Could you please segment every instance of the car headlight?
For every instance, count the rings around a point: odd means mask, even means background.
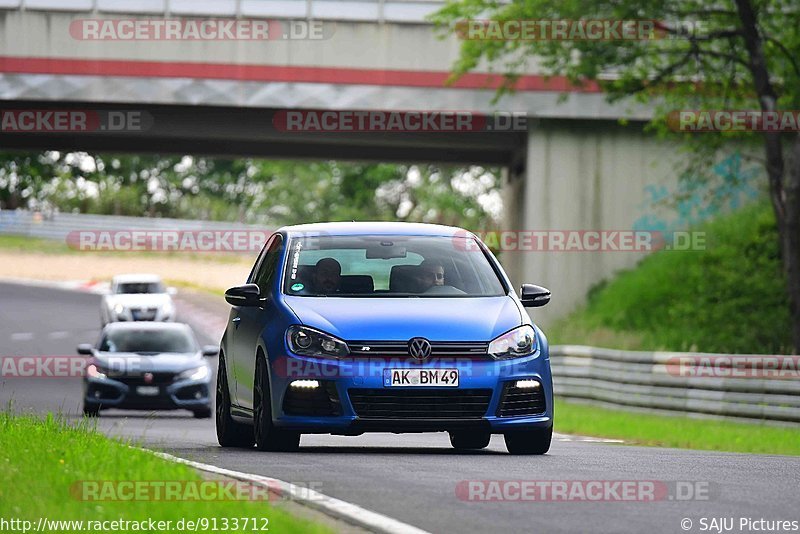
[[[92,378],[103,379],[107,378],[107,375],[100,370],[97,365],[91,364],[86,367],[86,372],[87,376]]]
[[[209,367],[204,365],[202,366],[184,371],[178,374],[177,378],[181,380],[187,379],[192,380],[199,380],[207,378],[209,375]]]
[[[294,353],[300,355],[316,357],[326,357],[339,358],[349,356],[349,348],[345,342],[331,335],[308,327],[295,325],[288,328],[286,334],[286,339],[290,350]]]
[[[491,356],[496,359],[504,359],[524,356],[532,354],[537,348],[536,336],[533,328],[529,325],[523,325],[508,332],[492,340],[489,345],[488,351]]]
[[[113,309],[115,313],[115,314],[119,315],[124,313],[125,312],[125,308],[124,305],[120,304],[116,304]]]

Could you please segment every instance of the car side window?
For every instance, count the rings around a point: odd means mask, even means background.
[[[267,240],[265,244],[262,248],[248,276],[247,281],[248,284],[255,283],[256,278],[259,271],[264,261],[264,259],[271,247],[275,239],[277,239],[277,235],[272,234]]]
[[[261,295],[266,296],[269,292],[271,284],[274,280],[282,249],[283,240],[281,235],[276,235],[269,245],[265,252],[264,256],[252,281],[259,286]]]

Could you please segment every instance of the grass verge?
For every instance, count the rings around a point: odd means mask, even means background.
[[[551,344],[579,344],[631,350],[658,350],[693,351],[750,354],[772,354],[791,353],[789,305],[779,252],[778,237],[774,214],[767,203],[761,201],[692,229],[705,232],[706,250],[663,250],[647,256],[634,269],[621,272],[612,279],[597,285],[588,293],[586,306],[552,325],[547,331]]]
[[[562,433],[621,439],[635,444],[653,446],[763,454],[800,455],[800,428],[776,427],[753,424],[672,416],[664,416],[609,409],[586,404],[557,400],[555,404],[556,431]]]
[[[224,520],[232,527],[235,517],[240,519],[240,529],[228,528],[226,532],[254,532],[252,523],[245,526],[241,525],[242,518],[258,518],[258,532],[264,525],[262,518],[267,518],[269,532],[298,532],[321,533],[330,532],[326,527],[298,518],[265,502],[235,500],[82,500],[78,489],[83,481],[187,481],[191,484],[203,480],[194,469],[161,459],[145,451],[130,448],[126,443],[110,439],[98,432],[86,420],[73,425],[51,415],[44,419],[25,416],[15,416],[3,411],[0,416],[0,518],[30,520],[35,527],[40,518],[55,520],[113,521],[120,519],[134,521],[150,520],[171,521],[173,526],[164,532],[176,532],[179,519],[216,521],[220,529]],[[62,525],[50,526],[43,531],[59,532],[75,530]],[[137,529],[129,528],[114,531],[132,531]],[[125,495],[120,488],[116,495]]]

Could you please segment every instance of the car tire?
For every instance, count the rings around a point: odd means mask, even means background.
[[[86,404],[84,402],[83,408],[83,412],[84,416],[89,417],[98,417],[100,410],[100,405]]]
[[[216,403],[215,418],[217,438],[221,447],[240,447],[247,448],[252,447],[254,442],[253,429],[248,425],[233,421],[230,411],[231,403],[223,353],[220,351],[216,385]]]
[[[552,427],[545,429],[538,429],[510,432],[504,434],[504,437],[507,449],[510,454],[519,455],[525,454],[528,455],[534,454],[539,455],[545,454],[549,450],[552,437]]]
[[[193,411],[193,414],[194,418],[199,419],[206,419],[211,418],[212,414],[212,412],[211,408],[204,408],[206,409],[197,410]]]
[[[275,427],[272,420],[270,391],[269,384],[269,377],[265,358],[259,353],[256,363],[254,395],[253,399],[254,411],[254,431],[256,447],[263,451],[275,451],[290,452],[298,449],[300,438],[300,434]]]
[[[461,450],[472,450],[483,449],[487,447],[491,438],[491,434],[487,432],[450,432],[450,442],[454,449]]]

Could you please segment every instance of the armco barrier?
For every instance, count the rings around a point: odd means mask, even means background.
[[[269,231],[267,227],[228,222],[149,217],[136,217],[86,214],[58,213],[47,214],[22,210],[0,210],[0,235],[19,235],[37,238],[58,240],[65,244],[69,232],[88,231],[104,231],[113,232],[117,231],[140,230],[156,231],[160,230],[179,231]]]
[[[551,346],[551,357],[555,394],[562,398],[597,402],[603,404],[652,411],[702,415],[707,417],[736,418],[787,423],[800,423],[800,380],[795,372],[794,377],[771,377],[733,376],[737,373],[705,373],[706,376],[680,376],[673,364],[680,358],[699,358],[711,360],[718,358],[764,358],[757,355],[732,355],[689,353],[625,351],[582,346]],[[708,376],[713,374],[732,375],[728,376]]]

